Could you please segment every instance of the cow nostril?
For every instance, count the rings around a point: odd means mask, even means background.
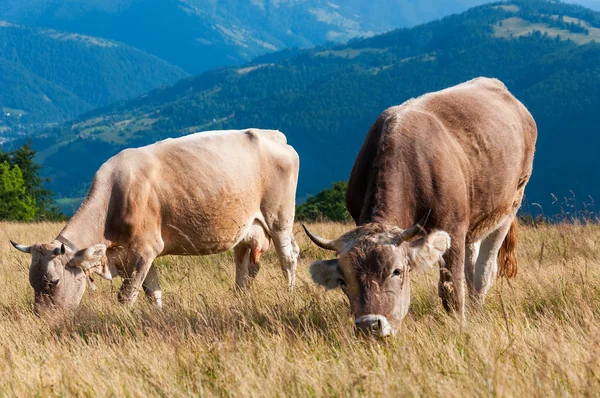
[[[354,320],[357,329],[361,332],[368,335],[372,335],[382,337],[386,337],[392,333],[391,327],[388,323],[386,317],[378,315],[366,315]]]
[[[55,287],[59,284],[60,280],[60,279],[56,278],[58,279],[53,279],[55,280],[48,281],[48,285],[50,288]]]
[[[373,331],[376,332],[381,331],[382,329],[382,323],[380,319],[378,319],[373,325]]]

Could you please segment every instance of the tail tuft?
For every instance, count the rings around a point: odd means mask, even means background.
[[[518,271],[517,247],[518,245],[518,219],[515,217],[505,238],[498,254],[498,277],[505,277],[509,279],[515,277]]]

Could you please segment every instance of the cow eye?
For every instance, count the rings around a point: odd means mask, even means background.
[[[395,269],[393,272],[393,276],[400,276],[401,274],[401,270],[399,269]]]
[[[338,284],[341,288],[345,288],[346,287],[346,283],[343,279],[339,278],[338,280]]]

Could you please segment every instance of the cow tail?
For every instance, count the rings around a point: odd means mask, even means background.
[[[516,276],[518,271],[517,247],[518,243],[518,218],[515,217],[505,238],[498,254],[498,266],[499,270],[498,275],[500,277],[512,278]]]

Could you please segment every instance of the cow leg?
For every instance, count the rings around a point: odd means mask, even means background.
[[[257,275],[260,269],[259,260],[261,253],[260,248],[250,248],[244,244],[240,244],[234,248],[234,255],[236,267],[236,287],[241,289],[249,287]]]
[[[472,244],[467,244],[465,247],[465,276],[468,292],[471,297],[474,292],[474,271],[480,248],[481,242],[477,242]]]
[[[272,233],[272,238],[280,263],[284,276],[287,277],[290,292],[293,292],[295,285],[295,278],[299,248],[294,238],[293,231],[290,227],[290,230]]]
[[[260,248],[252,248],[249,259],[248,269],[250,281],[254,280],[258,274],[260,270],[260,263],[259,265],[260,256],[262,253]]]
[[[136,300],[142,287],[142,285],[148,274],[153,262],[157,255],[157,251],[149,251],[139,252],[133,251],[129,258],[128,275],[125,275],[124,280],[119,292],[118,297],[119,302],[125,304],[132,305]]]
[[[497,229],[484,238],[482,242],[479,256],[476,263],[474,277],[475,299],[483,304],[486,294],[491,287],[496,277],[498,268],[498,253],[512,223],[514,217],[510,217],[507,221],[503,222]]]
[[[159,283],[158,272],[156,266],[153,262],[142,285],[144,291],[147,297],[150,301],[156,308],[161,309],[162,307],[162,293],[161,288]]]
[[[445,264],[441,264],[440,269],[440,278],[438,286],[438,294],[442,300],[443,305],[446,311],[454,313],[460,317],[460,319],[464,319],[464,299],[465,295],[464,282],[465,276],[464,272],[465,262],[465,236],[463,233],[462,236],[452,236],[451,246],[444,256],[444,260]]]
[[[234,249],[234,256],[236,267],[236,287],[239,289],[243,289],[249,286],[249,280],[248,276],[249,272],[249,268],[250,248],[244,244],[239,244]]]

